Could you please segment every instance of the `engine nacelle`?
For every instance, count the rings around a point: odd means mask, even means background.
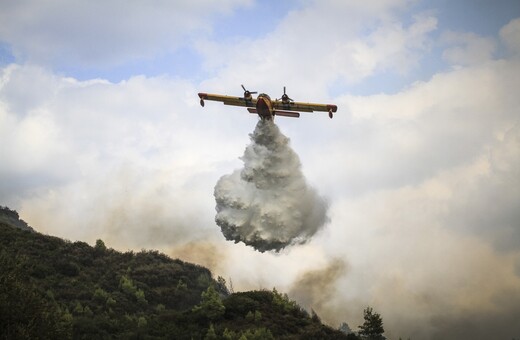
[[[244,100],[248,102],[252,101],[252,94],[256,94],[258,92],[254,91],[253,92],[246,89],[243,84],[241,86],[244,91]]]
[[[251,92],[247,91],[245,91],[244,94],[244,98],[246,101],[250,101],[252,100],[252,96]]]

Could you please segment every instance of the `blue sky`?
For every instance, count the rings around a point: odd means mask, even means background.
[[[382,314],[389,338],[512,338],[520,335],[516,320],[520,317],[520,231],[518,211],[520,200],[520,113],[520,3],[516,1],[415,1],[409,0],[363,1],[208,1],[143,2],[50,0],[46,1],[3,1],[0,6],[0,204],[17,209],[28,222],[42,232],[92,244],[100,238],[116,249],[154,248],[209,267],[216,274],[232,279],[236,289],[280,288],[334,327],[346,320],[353,329],[360,324],[363,308],[369,305]],[[330,223],[307,244],[291,247],[280,253],[259,253],[244,245],[226,242],[215,222],[214,186],[218,179],[243,165],[240,158],[258,119],[241,109],[210,102],[203,109],[198,105],[197,91],[241,95],[240,84],[278,98],[284,85],[295,100],[338,104],[338,112],[332,121],[324,114],[302,114],[301,119],[278,118],[276,122],[299,156],[307,182],[328,199]]]
[[[289,11],[301,9],[306,2],[292,1],[281,2],[273,1],[264,1],[260,3],[249,1],[221,13],[205,15],[205,19],[209,21],[211,26],[208,30],[197,36],[184,31],[180,44],[171,50],[167,44],[157,47],[156,53],[140,58],[129,58],[123,57],[107,65],[99,64],[91,65],[72,59],[62,60],[58,57],[45,61],[56,72],[83,80],[95,78],[107,79],[113,82],[118,82],[134,75],[145,75],[150,76],[165,75],[200,80],[207,76],[207,72],[201,72],[202,57],[194,45],[197,39],[205,38],[211,41],[226,42],[257,39],[270,33],[282,22]],[[520,5],[515,0],[502,0],[497,2],[464,0],[455,2],[451,1],[422,2],[409,0],[406,7],[398,10],[394,13],[404,25],[410,24],[413,15],[419,12],[433,12],[437,20],[437,29],[430,35],[437,39],[443,31],[470,32],[487,37],[496,36],[501,27],[520,14]],[[426,80],[435,73],[450,66],[440,58],[442,48],[434,43],[420,67],[404,77],[390,72],[380,75],[375,79],[368,79],[367,84],[358,84],[353,90],[367,95],[370,87],[373,92],[394,92],[408,83],[418,79]],[[15,52],[18,48],[15,42],[4,38],[0,45],[0,64],[5,65],[16,61],[21,62],[31,59],[30,52],[22,48],[20,52]],[[339,23],[324,19],[315,23],[333,26]],[[88,29],[88,27],[76,27],[76,29]],[[113,20],[107,16],[106,20]],[[327,48],[323,46],[324,53]],[[14,54],[19,54],[18,59]]]

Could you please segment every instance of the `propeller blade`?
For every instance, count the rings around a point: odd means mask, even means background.
[[[286,90],[286,86],[284,86],[283,89],[283,94],[281,98],[279,99],[285,102],[287,101],[294,102],[294,100],[287,95]],[[277,100],[279,100],[278,98]]]
[[[241,86],[243,89],[246,97],[246,93],[248,95],[254,94],[257,94],[257,91],[249,91],[245,88],[243,84]]]

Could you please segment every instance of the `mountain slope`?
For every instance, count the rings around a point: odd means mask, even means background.
[[[276,291],[258,291],[229,294],[223,279],[214,280],[209,270],[203,267],[170,258],[156,251],[120,252],[107,248],[100,239],[93,247],[83,242],[71,242],[35,232],[28,228],[19,228],[20,222],[13,221],[11,210],[11,218],[0,218],[0,332],[2,338],[93,338],[200,339],[204,338],[227,339],[295,339],[304,338],[339,339],[346,338],[344,334],[322,324],[316,316],[311,317],[294,302]],[[7,211],[2,208],[0,216]]]

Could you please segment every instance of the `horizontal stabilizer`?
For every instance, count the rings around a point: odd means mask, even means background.
[[[258,111],[254,108],[247,108],[247,110],[251,113],[256,114],[257,112]]]
[[[300,113],[298,112],[291,111],[275,110],[274,114],[275,113],[278,116],[282,116],[298,118],[300,117]]]

